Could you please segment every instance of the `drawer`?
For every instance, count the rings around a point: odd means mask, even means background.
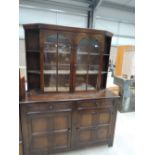
[[[62,102],[58,103],[54,103],[53,106],[54,110],[58,111],[56,110],[63,110],[61,111],[65,110],[63,111],[68,110],[72,110],[72,102]]]
[[[61,111],[72,110],[72,103],[70,102],[60,102],[56,103],[37,103],[29,104],[28,107],[28,112],[41,112],[52,111],[50,112]]]
[[[102,100],[88,101],[79,101],[77,104],[77,109],[79,110],[82,109],[80,110],[85,109],[91,109],[104,108],[108,108],[113,107],[113,100],[111,99],[102,99]]]
[[[103,108],[102,107],[104,108],[109,107],[109,108],[114,106],[113,101],[112,99],[104,99],[97,102],[97,107]]]
[[[97,108],[97,102],[95,101],[80,101],[77,103],[77,107],[80,108],[85,108],[83,107],[88,108]]]
[[[29,104],[28,107],[28,112],[39,112],[46,111],[54,109],[53,108],[52,104],[46,103],[32,103],[34,104]]]

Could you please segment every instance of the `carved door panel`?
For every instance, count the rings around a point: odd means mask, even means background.
[[[92,143],[93,143],[94,138],[95,134],[94,130],[96,118],[96,111],[94,110],[80,110],[82,111],[78,111],[78,119],[76,123],[76,145],[79,146],[83,146],[88,145]]]
[[[107,141],[109,139],[110,135],[112,116],[111,118],[112,114],[112,110],[110,109],[101,109],[103,110],[98,110],[97,113],[96,129],[95,131],[96,137],[95,139],[97,139],[94,141],[98,142]]]
[[[78,114],[78,119],[76,125],[76,136],[77,142],[76,140],[76,145],[80,147],[81,146],[89,145],[102,142],[107,141],[110,136],[111,124],[111,118],[112,120],[111,113],[112,113],[111,109],[97,109],[93,110],[79,110],[77,116]]]
[[[70,116],[71,114],[67,112],[65,114],[65,112],[60,114],[59,113],[55,114],[54,115],[51,121],[52,125],[52,135],[50,140],[52,147],[52,153],[53,151],[55,152],[69,149],[70,147],[71,130],[71,116]]]
[[[30,154],[33,155],[45,155],[50,154],[53,152],[66,150],[66,149],[70,148],[70,137],[71,117],[69,112],[65,112],[61,113],[57,113],[41,115],[35,115],[30,117],[29,120],[30,147]]]

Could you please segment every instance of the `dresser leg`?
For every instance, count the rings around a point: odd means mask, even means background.
[[[108,144],[108,147],[112,147],[113,145],[113,140],[110,140]]]

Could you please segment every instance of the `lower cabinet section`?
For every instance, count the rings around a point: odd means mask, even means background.
[[[49,155],[53,153],[60,152],[68,151],[70,150],[88,146],[101,143],[105,143],[111,146],[113,141],[115,122],[116,116],[116,109],[115,100],[109,99],[109,107],[107,98],[104,107],[104,100],[100,101],[93,101],[73,102],[65,103],[67,102],[53,103],[36,103],[20,104],[20,112],[21,120],[22,134],[24,147],[24,155]]]

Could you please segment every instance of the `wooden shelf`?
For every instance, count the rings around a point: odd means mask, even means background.
[[[100,72],[103,74],[107,74],[109,72],[104,71]]]
[[[55,92],[56,91],[56,87],[44,87],[44,91],[47,92],[52,92],[50,91]],[[69,87],[58,87],[58,91],[65,91],[65,92],[69,91]]]
[[[91,86],[87,86],[87,90],[95,90],[97,89]]]
[[[44,70],[44,74],[57,74],[57,70]]]
[[[77,69],[76,74],[81,75],[87,74],[87,71],[83,70],[79,70],[79,72]],[[89,74],[98,74],[99,72],[98,70],[94,70],[94,71],[89,70],[88,73]],[[107,72],[103,71],[101,73],[103,74],[107,74]]]
[[[44,70],[44,74],[48,74],[46,75],[51,74],[57,74],[57,70]],[[58,74],[65,75],[66,74],[70,74],[70,70],[58,70]],[[87,70],[77,70],[76,73],[78,75],[86,75],[87,74]],[[89,74],[97,74],[100,72],[98,70],[94,70],[94,71],[89,70],[88,73]],[[40,71],[30,70],[32,71],[28,71],[28,73],[39,74],[40,74]],[[107,74],[109,72],[102,71],[101,73],[103,74]]]
[[[58,85],[58,91],[69,91],[70,88],[68,87],[59,87]]]
[[[46,53],[50,54],[48,53],[53,54],[57,54],[57,52],[56,51],[52,51],[46,50],[48,51],[44,50],[44,53]]]
[[[80,85],[75,87],[76,90],[78,91],[82,90],[80,91],[85,90],[86,90],[86,84],[82,84]],[[87,90],[95,90],[97,89],[92,86],[88,84],[87,85]]]
[[[29,70],[26,72],[30,73],[35,74],[40,74],[40,71],[36,70]]]
[[[38,50],[36,49],[34,50],[26,50],[26,52],[31,53],[40,53],[39,50],[38,48]]]
[[[56,91],[56,87],[44,87],[44,91],[47,92]]]
[[[44,74],[57,74],[57,70],[44,70]],[[58,70],[58,74],[63,74],[61,75],[66,74],[70,74],[70,70]]]
[[[98,74],[100,72],[97,70],[93,70],[95,71],[89,70],[88,69],[88,74]]]
[[[81,55],[88,55],[88,52],[77,52],[77,56],[78,54]],[[99,53],[89,53],[89,55],[95,55],[99,56]]]
[[[57,54],[57,52],[55,51],[50,51],[46,50],[48,51],[44,50],[44,53]],[[70,52],[62,52],[58,51],[58,54],[70,54]]]
[[[76,74],[80,75],[84,75],[88,73],[89,74],[98,74],[99,73],[98,70],[92,71],[89,70],[87,73],[87,70],[78,70],[77,69]]]

